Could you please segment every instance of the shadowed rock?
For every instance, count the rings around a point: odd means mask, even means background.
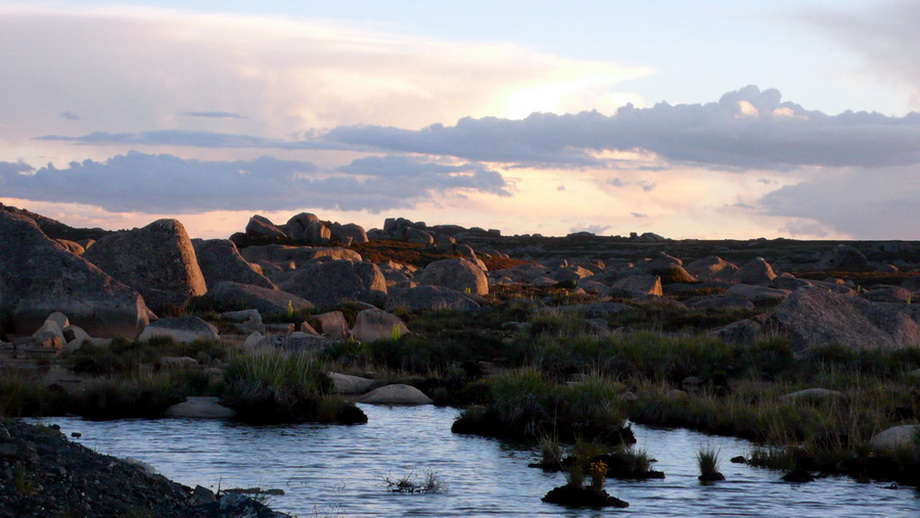
[[[776,328],[789,339],[794,349],[800,351],[815,346],[838,344],[849,348],[862,349],[880,348],[891,349],[920,344],[920,326],[909,316],[898,309],[898,305],[890,305],[875,303],[856,297],[836,293],[820,287],[804,287],[797,290],[778,305],[765,324]]]
[[[294,216],[284,225],[281,228],[294,240],[311,244],[322,244],[328,242],[332,236],[331,230],[313,214],[309,213],[301,213]]]
[[[243,284],[249,284],[271,289],[275,288],[274,284],[260,273],[261,267],[255,267],[241,256],[236,246],[232,241],[224,239],[214,239],[208,240],[194,239],[192,242],[201,271],[208,286],[214,286],[220,282],[228,281]]]
[[[909,425],[911,424],[891,427],[877,434],[871,438],[870,443],[871,447],[878,451],[893,451],[901,449],[909,449],[920,450],[920,445],[917,441],[918,434],[920,434],[920,425]]]
[[[399,317],[390,313],[377,309],[365,309],[358,313],[356,317],[355,324],[351,331],[352,335],[358,340],[362,342],[370,342],[382,340],[397,339],[401,336],[409,332],[409,330]]]
[[[197,397],[189,396],[183,402],[172,406],[166,409],[165,414],[168,417],[191,418],[227,418],[235,416],[235,411],[220,404],[218,397]]]
[[[638,295],[646,295],[663,296],[663,291],[660,277],[652,275],[636,274],[624,277],[614,282],[608,292],[609,296],[619,296],[632,297]]]
[[[307,265],[297,270],[288,278],[279,284],[280,288],[309,300],[319,306],[330,306],[349,301],[361,301],[376,304],[382,304],[387,292],[386,280],[377,266],[371,263],[359,263],[348,261],[331,261]]]
[[[175,219],[161,219],[139,229],[110,234],[99,239],[82,257],[98,266],[108,274],[135,289],[143,296],[148,305],[156,310],[166,304],[183,305],[190,297],[202,295],[207,291],[205,280],[199,267],[193,246],[182,224]]]
[[[401,384],[394,384],[378,388],[358,398],[357,402],[370,404],[393,405],[421,405],[430,404],[434,401],[416,388],[409,385]]]
[[[219,341],[218,329],[213,325],[197,317],[191,317],[162,318],[146,327],[137,339],[140,341],[147,341],[156,337],[167,337],[178,343],[188,343],[198,340]]]
[[[260,215],[253,215],[250,219],[245,229],[245,236],[258,239],[284,239],[288,236],[267,218]]]
[[[857,271],[865,269],[868,261],[864,254],[854,247],[849,245],[839,244],[832,250],[825,255],[815,266],[815,270],[825,270],[840,271],[844,270]]]
[[[333,384],[333,392],[339,394],[362,394],[368,391],[376,382],[373,380],[361,377],[336,373],[329,373],[329,377]]]
[[[429,286],[425,285],[412,288],[388,288],[387,298],[385,307],[390,310],[397,308],[404,308],[414,311],[433,309],[466,310],[478,309],[480,305],[465,294],[443,286]]]
[[[134,338],[149,322],[148,311],[141,296],[134,290],[109,276],[99,268],[84,259],[69,252],[43,234],[35,222],[27,217],[0,210],[0,309],[12,317],[15,333],[29,335],[39,328],[50,314],[56,311],[66,314],[72,323],[81,327],[93,336]]]
[[[291,310],[309,309],[313,307],[313,303],[295,294],[283,291],[264,288],[258,286],[241,284],[232,282],[222,282],[214,286],[208,293],[206,297],[217,302],[226,309],[256,309],[263,315],[273,315],[287,313]]]
[[[343,243],[349,240],[353,244],[360,244],[367,243],[369,240],[364,228],[356,224],[344,224],[333,223],[330,228],[332,237]]]
[[[761,284],[768,284],[777,276],[770,264],[761,257],[757,257],[744,265],[732,275],[732,280],[739,283],[754,285]]]
[[[426,285],[444,286],[461,292],[479,295],[487,295],[489,291],[488,280],[484,272],[469,260],[460,258],[435,261],[431,263],[417,276],[419,284]]]

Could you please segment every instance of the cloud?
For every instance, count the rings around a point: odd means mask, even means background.
[[[82,132],[103,131],[115,134],[144,130],[213,130],[214,125],[234,118],[235,131],[270,138],[358,123],[387,124],[416,129],[437,122],[452,122],[463,116],[506,116],[544,109],[585,110],[597,99],[620,99],[604,108],[611,111],[628,100],[641,103],[640,96],[618,89],[622,82],[651,74],[647,68],[621,66],[605,61],[568,59],[513,44],[454,42],[401,34],[381,28],[332,20],[251,15],[213,14],[139,7],[53,8],[21,6],[0,6],[0,51],[5,65],[0,72],[0,112],[8,126],[0,126],[0,139],[12,140],[73,131],[74,124],[64,125],[58,115],[68,109],[95,126],[77,126]],[[221,111],[200,111],[201,106],[219,106]]]
[[[35,140],[65,142],[83,145],[110,145],[115,144],[133,146],[164,146],[162,145],[209,148],[227,148],[296,149],[334,148],[334,146],[320,146],[307,141],[289,141],[255,136],[191,130],[171,129],[173,130],[155,130],[140,132],[111,133],[107,132],[95,132],[79,136],[49,135],[35,137]]]
[[[623,188],[632,185],[638,185],[645,192],[649,192],[655,189],[656,185],[657,184],[646,181],[633,181],[627,182],[618,177],[607,180],[607,184],[611,185],[618,188]],[[637,169],[644,170],[639,168]]]
[[[26,173],[30,173],[34,171],[33,167],[23,162],[0,162],[0,181],[2,183],[2,178],[8,175]]]
[[[198,111],[196,112],[183,112],[182,114],[190,117],[213,118],[247,119],[250,117],[235,113],[223,111]]]
[[[410,208],[441,193],[477,192],[501,196],[509,196],[504,178],[497,172],[477,164],[452,163],[446,164],[419,158],[391,157],[359,159],[337,170],[326,170],[308,162],[279,160],[268,156],[253,160],[219,161],[189,160],[170,155],[151,155],[132,151],[101,162],[90,160],[70,163],[65,169],[50,165],[36,170],[24,163],[0,163],[0,185],[5,196],[39,201],[80,203],[101,207],[112,212],[129,212],[190,214],[218,210],[283,210],[310,207],[333,210],[366,210],[372,212],[400,208]]]
[[[608,117],[595,111],[561,115],[537,112],[522,120],[499,119],[494,117],[461,119],[453,126],[433,125],[420,130],[368,125],[335,127],[319,139],[324,142],[352,145],[384,151],[446,155],[471,160],[529,165],[601,166],[605,161],[595,155],[605,151],[647,150],[672,163],[686,163],[729,168],[787,170],[803,166],[890,166],[920,163],[920,114],[912,113],[902,117],[890,117],[876,113],[848,112],[833,116],[782,101],[780,91],[749,86],[726,94],[716,103],[673,105],[661,103],[649,108],[624,107]]]
[[[857,239],[920,239],[920,224],[916,216],[917,201],[920,197],[920,166],[894,168],[851,168],[832,171],[825,171],[813,178],[795,185],[787,185],[764,196],[759,203],[766,214],[800,219],[784,228],[791,233],[821,235],[831,230],[850,235]]]
[[[632,212],[629,214],[635,218],[648,218],[648,215],[643,213],[633,212]]]
[[[917,58],[920,53],[920,41],[916,29],[920,24],[920,3],[913,0],[891,0],[883,2],[868,2],[864,8],[855,10],[825,10],[811,9],[804,11],[801,17],[843,44],[852,54],[863,58],[863,75],[878,78],[879,82],[887,86],[893,82],[906,87],[912,92],[912,102],[920,105],[920,62]]]
[[[63,119],[72,121],[81,120],[80,116],[70,111],[64,111],[60,113],[60,117]]]

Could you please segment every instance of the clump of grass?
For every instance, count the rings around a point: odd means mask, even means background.
[[[318,420],[325,422],[366,422],[366,418],[360,410],[342,400],[331,396],[331,382],[327,374],[330,369],[311,355],[266,348],[240,354],[232,358],[225,374],[225,382],[228,390],[227,403],[237,411],[239,419],[249,422],[264,423],[297,422]]]
[[[719,460],[720,451],[712,447],[701,447],[697,452],[696,456],[700,472],[699,480],[704,481],[716,481],[725,479],[724,475],[719,471],[720,459]]]
[[[612,443],[635,442],[631,432],[625,425],[625,415],[620,407],[618,386],[601,377],[590,377],[582,382],[571,384],[557,384],[546,379],[540,371],[530,368],[507,371],[488,380],[489,390],[489,400],[486,406],[465,411],[454,425],[452,431],[499,437],[531,439],[536,440],[543,435],[557,432],[562,440],[572,440],[577,437],[601,440]]]
[[[13,477],[12,481],[14,489],[18,494],[26,496],[33,496],[38,490],[38,485],[35,481],[35,473],[21,463],[17,463],[12,466]]]
[[[539,446],[541,455],[541,460],[539,464],[542,469],[552,471],[556,471],[562,468],[563,454],[561,445],[555,436],[545,435],[541,435]]]
[[[433,470],[429,468],[425,470],[424,474],[421,478],[417,477],[415,470],[398,479],[394,479],[388,476],[383,479],[384,483],[389,491],[403,493],[444,493],[447,489],[446,485],[439,475]]]
[[[757,447],[751,450],[750,457],[748,460],[748,464],[753,466],[784,470],[795,470],[797,465],[796,456],[792,448],[779,446],[767,446],[765,447]]]

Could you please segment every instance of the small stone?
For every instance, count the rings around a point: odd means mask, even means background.
[[[217,500],[215,493],[209,489],[199,485],[197,485],[194,490],[190,498],[190,504],[193,506],[197,506],[210,504],[216,502]]]

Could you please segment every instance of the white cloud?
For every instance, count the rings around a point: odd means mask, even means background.
[[[615,91],[619,82],[648,74],[647,69],[624,67],[609,63],[565,59],[506,43],[453,43],[355,27],[327,20],[288,19],[266,16],[201,15],[196,13],[131,7],[74,10],[0,7],[0,51],[5,63],[0,73],[0,108],[5,124],[0,129],[0,141],[12,144],[40,135],[75,135],[102,132],[116,134],[158,130],[221,131],[281,139],[313,129],[355,124],[392,124],[413,129],[466,116],[506,115],[511,112],[560,106],[577,111],[587,108],[599,96],[611,96],[641,103],[637,95]],[[552,84],[552,94],[527,101],[526,91]],[[80,120],[61,120],[60,113],[80,113]],[[46,141],[42,149],[62,149]]]

